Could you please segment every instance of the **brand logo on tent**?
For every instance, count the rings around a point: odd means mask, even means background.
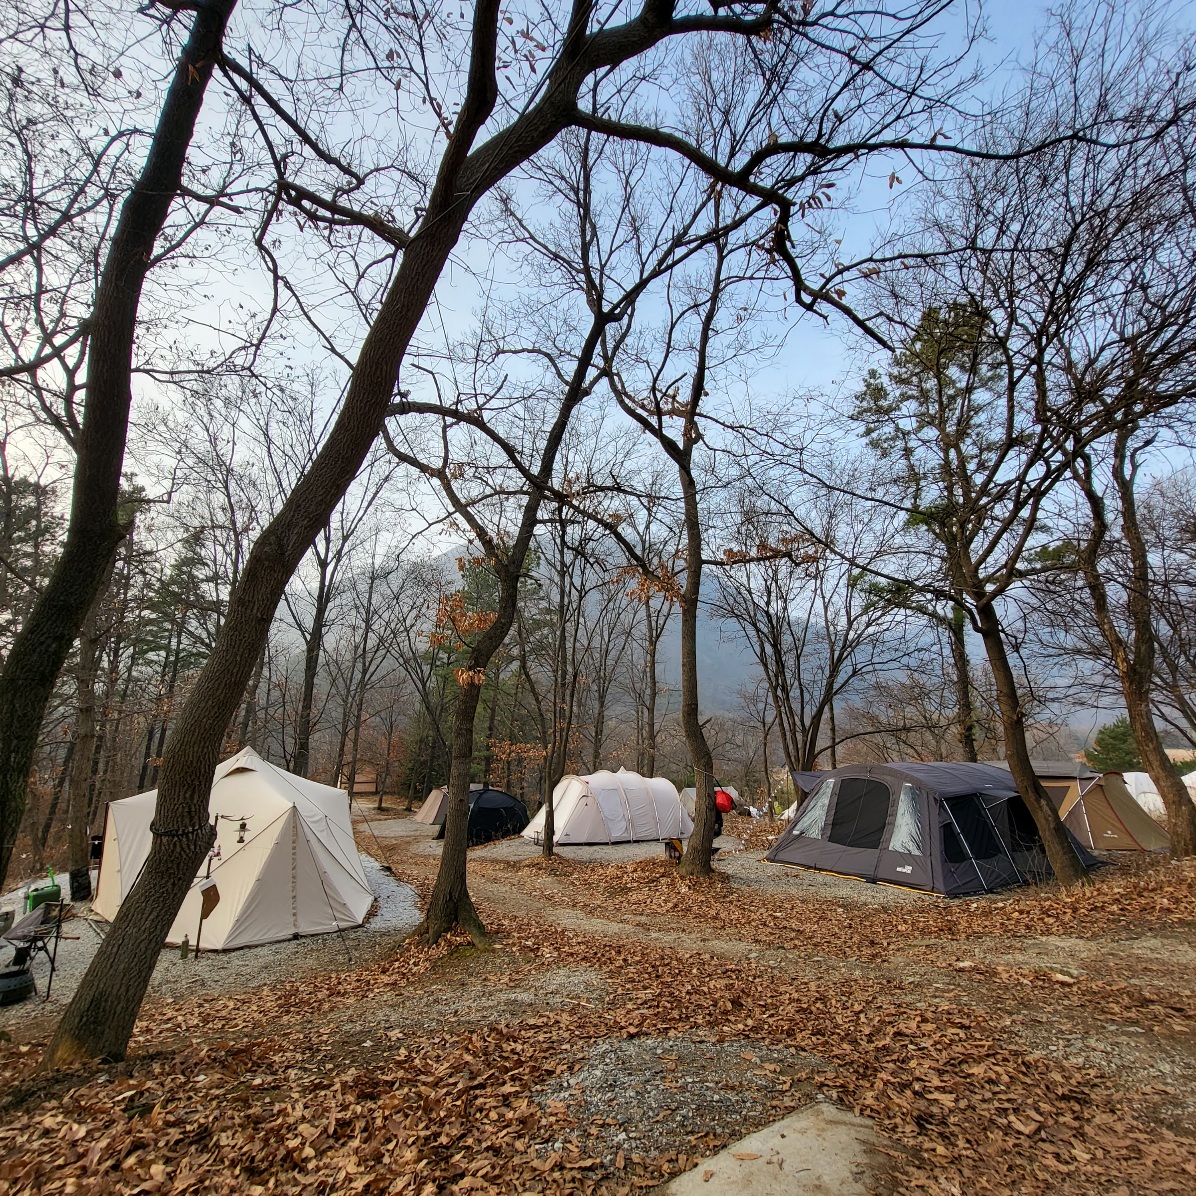
[[[909,874],[912,873],[912,866],[906,865],[908,866],[900,866],[895,869],[896,872]]]

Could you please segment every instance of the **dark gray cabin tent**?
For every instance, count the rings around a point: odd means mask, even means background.
[[[824,772],[793,773],[794,781],[808,796],[766,857],[770,861],[953,896],[973,895],[1051,877],[1052,873],[1038,831],[1007,770],[994,765],[963,763],[900,763],[850,766]],[[1098,862],[1072,839],[1074,847],[1089,868]]]

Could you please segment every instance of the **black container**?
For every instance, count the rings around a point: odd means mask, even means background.
[[[7,969],[0,971],[0,1006],[15,1004],[25,999],[34,992],[34,981],[31,971],[26,967]]]
[[[72,902],[81,902],[90,900],[92,893],[92,888],[89,868],[85,867],[71,870],[69,874],[69,886],[70,898]]]

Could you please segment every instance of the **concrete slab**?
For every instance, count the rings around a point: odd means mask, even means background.
[[[870,1121],[819,1101],[735,1143],[657,1190],[672,1196],[867,1196],[871,1147],[878,1141]]]

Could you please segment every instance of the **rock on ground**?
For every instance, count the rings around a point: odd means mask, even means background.
[[[798,1196],[866,1196],[870,1171],[870,1150],[877,1140],[871,1122],[819,1101],[735,1143],[659,1189],[670,1196]]]

